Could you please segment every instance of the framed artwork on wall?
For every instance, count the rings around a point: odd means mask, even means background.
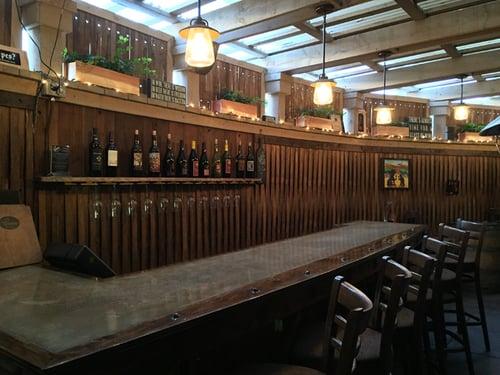
[[[410,189],[411,185],[411,167],[409,159],[405,159],[383,158],[381,163],[383,186],[384,189],[391,189],[406,190]]]

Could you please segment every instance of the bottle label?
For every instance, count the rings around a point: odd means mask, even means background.
[[[91,161],[91,169],[94,171],[101,171],[102,169],[102,153],[99,151],[94,151],[92,152]]]
[[[216,176],[220,176],[222,172],[221,162],[220,161],[216,161],[214,167],[214,172]]]
[[[210,175],[210,171],[207,165],[205,168],[204,166],[203,173],[203,177],[209,177]]]
[[[232,164],[230,159],[226,159],[228,160],[225,160],[224,172],[226,175],[230,175],[232,170]]]
[[[118,165],[118,151],[116,150],[108,150],[107,155],[107,166],[113,167],[117,167]]]
[[[243,159],[239,159],[238,162],[238,171],[243,172],[245,171],[245,160]]]
[[[180,173],[182,177],[188,176],[188,166],[186,161],[183,161],[181,164],[180,169]]]
[[[199,175],[199,162],[195,160],[194,162],[193,160],[193,171],[192,173],[193,177],[198,177]]]
[[[248,162],[247,160],[247,171],[249,172],[253,172],[254,170],[254,161],[249,160]]]
[[[152,152],[154,153],[149,153],[149,168],[150,172],[155,173],[160,173],[160,153],[156,152]]]
[[[142,170],[143,168],[143,162],[142,153],[136,152],[134,152],[133,155],[133,169],[136,170]]]

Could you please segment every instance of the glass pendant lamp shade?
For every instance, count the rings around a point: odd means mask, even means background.
[[[463,121],[468,119],[469,111],[469,110],[468,106],[463,103],[463,81],[466,76],[467,75],[462,75],[458,77],[461,79],[461,97],[460,104],[454,107],[454,119],[458,121]]]
[[[376,124],[379,125],[387,125],[392,123],[392,111],[395,109],[385,105],[380,105],[382,106],[375,107],[374,110],[376,113]]]
[[[218,38],[220,33],[216,30],[208,26],[208,22],[201,17],[201,0],[198,0],[198,17],[190,21],[190,26],[184,28],[179,31],[179,35],[186,40],[185,60],[188,66],[196,68],[200,68],[209,67],[213,65],[215,61],[214,40]]]
[[[459,105],[454,107],[454,119],[458,121],[463,121],[468,119],[469,111],[469,109],[467,105],[461,104]]]
[[[330,105],[333,101],[333,88],[337,85],[333,80],[329,80],[325,73],[325,66],[326,44],[326,18],[328,13],[334,10],[333,5],[329,4],[323,4],[316,9],[316,12],[323,15],[323,21],[322,44],[323,51],[322,68],[322,72],[318,80],[310,85],[314,88],[313,101],[315,105]]]
[[[329,80],[326,78],[320,79],[310,85],[315,88],[314,89],[313,101],[315,105],[327,105],[333,103],[333,89],[337,84],[333,81]]]

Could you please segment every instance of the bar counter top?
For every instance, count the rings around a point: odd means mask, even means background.
[[[397,244],[419,235],[425,228],[419,225],[376,222],[354,222],[326,231],[199,260],[106,279],[89,278],[62,272],[38,265],[0,271],[0,350],[40,369],[45,369],[150,334],[278,290],[355,263],[363,259],[380,255]]]

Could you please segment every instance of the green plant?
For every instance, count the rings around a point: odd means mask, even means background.
[[[459,132],[479,132],[483,129],[485,125],[481,124],[471,123],[466,123],[461,127]]]
[[[247,104],[260,104],[265,102],[259,97],[258,96],[252,97],[244,95],[243,93],[239,91],[235,91],[227,89],[224,89],[219,93],[218,98],[232,101]]]
[[[300,109],[298,110],[298,114],[302,116],[310,116],[329,119],[333,115],[342,115],[342,112],[337,111],[334,109],[330,107],[316,107],[312,108],[306,108]]]
[[[153,60],[149,57],[140,57],[129,59],[128,56],[132,49],[132,48],[129,44],[129,40],[126,36],[118,35],[116,42],[116,47],[114,55],[111,59],[98,55],[80,54],[75,51],[70,52],[65,47],[62,53],[63,62],[68,63],[79,61],[92,65],[98,66],[125,74],[148,78],[155,74],[155,70],[149,68]]]

